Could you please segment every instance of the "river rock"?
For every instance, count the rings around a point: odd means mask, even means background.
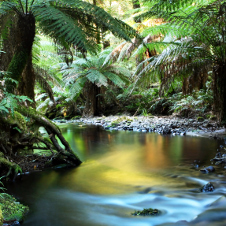
[[[171,134],[171,130],[170,129],[168,126],[163,126],[162,134]]]
[[[207,166],[209,167],[204,167],[206,168],[199,170],[203,173],[208,173],[216,171],[214,170],[216,169],[212,166]]]
[[[200,190],[202,191],[200,192],[213,192],[215,189],[212,183],[210,182],[207,183],[207,184],[203,186]]]

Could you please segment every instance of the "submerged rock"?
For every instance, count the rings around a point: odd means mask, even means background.
[[[161,214],[161,212],[157,209],[147,208],[149,209],[144,209],[141,211],[136,211],[133,213],[132,214],[132,215],[137,216],[157,216]]]
[[[208,182],[210,183],[208,183],[205,185],[200,189],[202,193],[203,192],[213,192],[215,189],[212,183]]]
[[[203,173],[208,173],[216,171],[214,170],[216,169],[212,166],[207,166],[209,167],[204,167],[206,168],[199,170]]]

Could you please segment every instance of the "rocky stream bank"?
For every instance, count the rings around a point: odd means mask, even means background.
[[[210,120],[205,120],[202,118],[192,119],[182,118],[170,116],[165,117],[151,116],[111,116],[107,117],[103,116],[104,117],[82,118],[73,119],[69,120],[59,119],[53,120],[59,123],[64,123],[69,122],[71,123],[76,122],[80,122],[86,124],[90,124],[100,126],[107,130],[125,130],[139,132],[154,132],[165,135],[178,135],[185,136],[183,135],[201,136],[213,138],[223,138],[226,136],[226,132],[225,128],[220,126],[216,121]]]

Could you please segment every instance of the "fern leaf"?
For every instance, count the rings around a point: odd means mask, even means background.
[[[94,69],[90,69],[87,74],[87,76],[86,76],[88,80],[100,87],[100,86],[104,85],[102,86],[106,86],[108,85],[106,77],[100,72],[99,71]]]

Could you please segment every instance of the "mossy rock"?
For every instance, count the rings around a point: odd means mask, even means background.
[[[217,117],[215,115],[211,115],[210,118],[210,120],[217,120]]]
[[[203,122],[204,120],[204,118],[202,117],[198,117],[197,120],[199,122]]]
[[[133,213],[132,214],[132,215],[137,216],[157,216],[161,214],[161,212],[157,209],[147,208],[149,209],[144,209],[141,211],[136,211]]]
[[[24,216],[28,213],[29,209],[28,207],[21,204],[12,196],[8,194],[4,193],[1,193],[0,196],[0,205],[2,212],[3,217],[5,221],[11,221],[16,220],[20,222],[22,222],[24,218]]]
[[[81,119],[82,116],[75,116],[70,119],[75,120]]]

